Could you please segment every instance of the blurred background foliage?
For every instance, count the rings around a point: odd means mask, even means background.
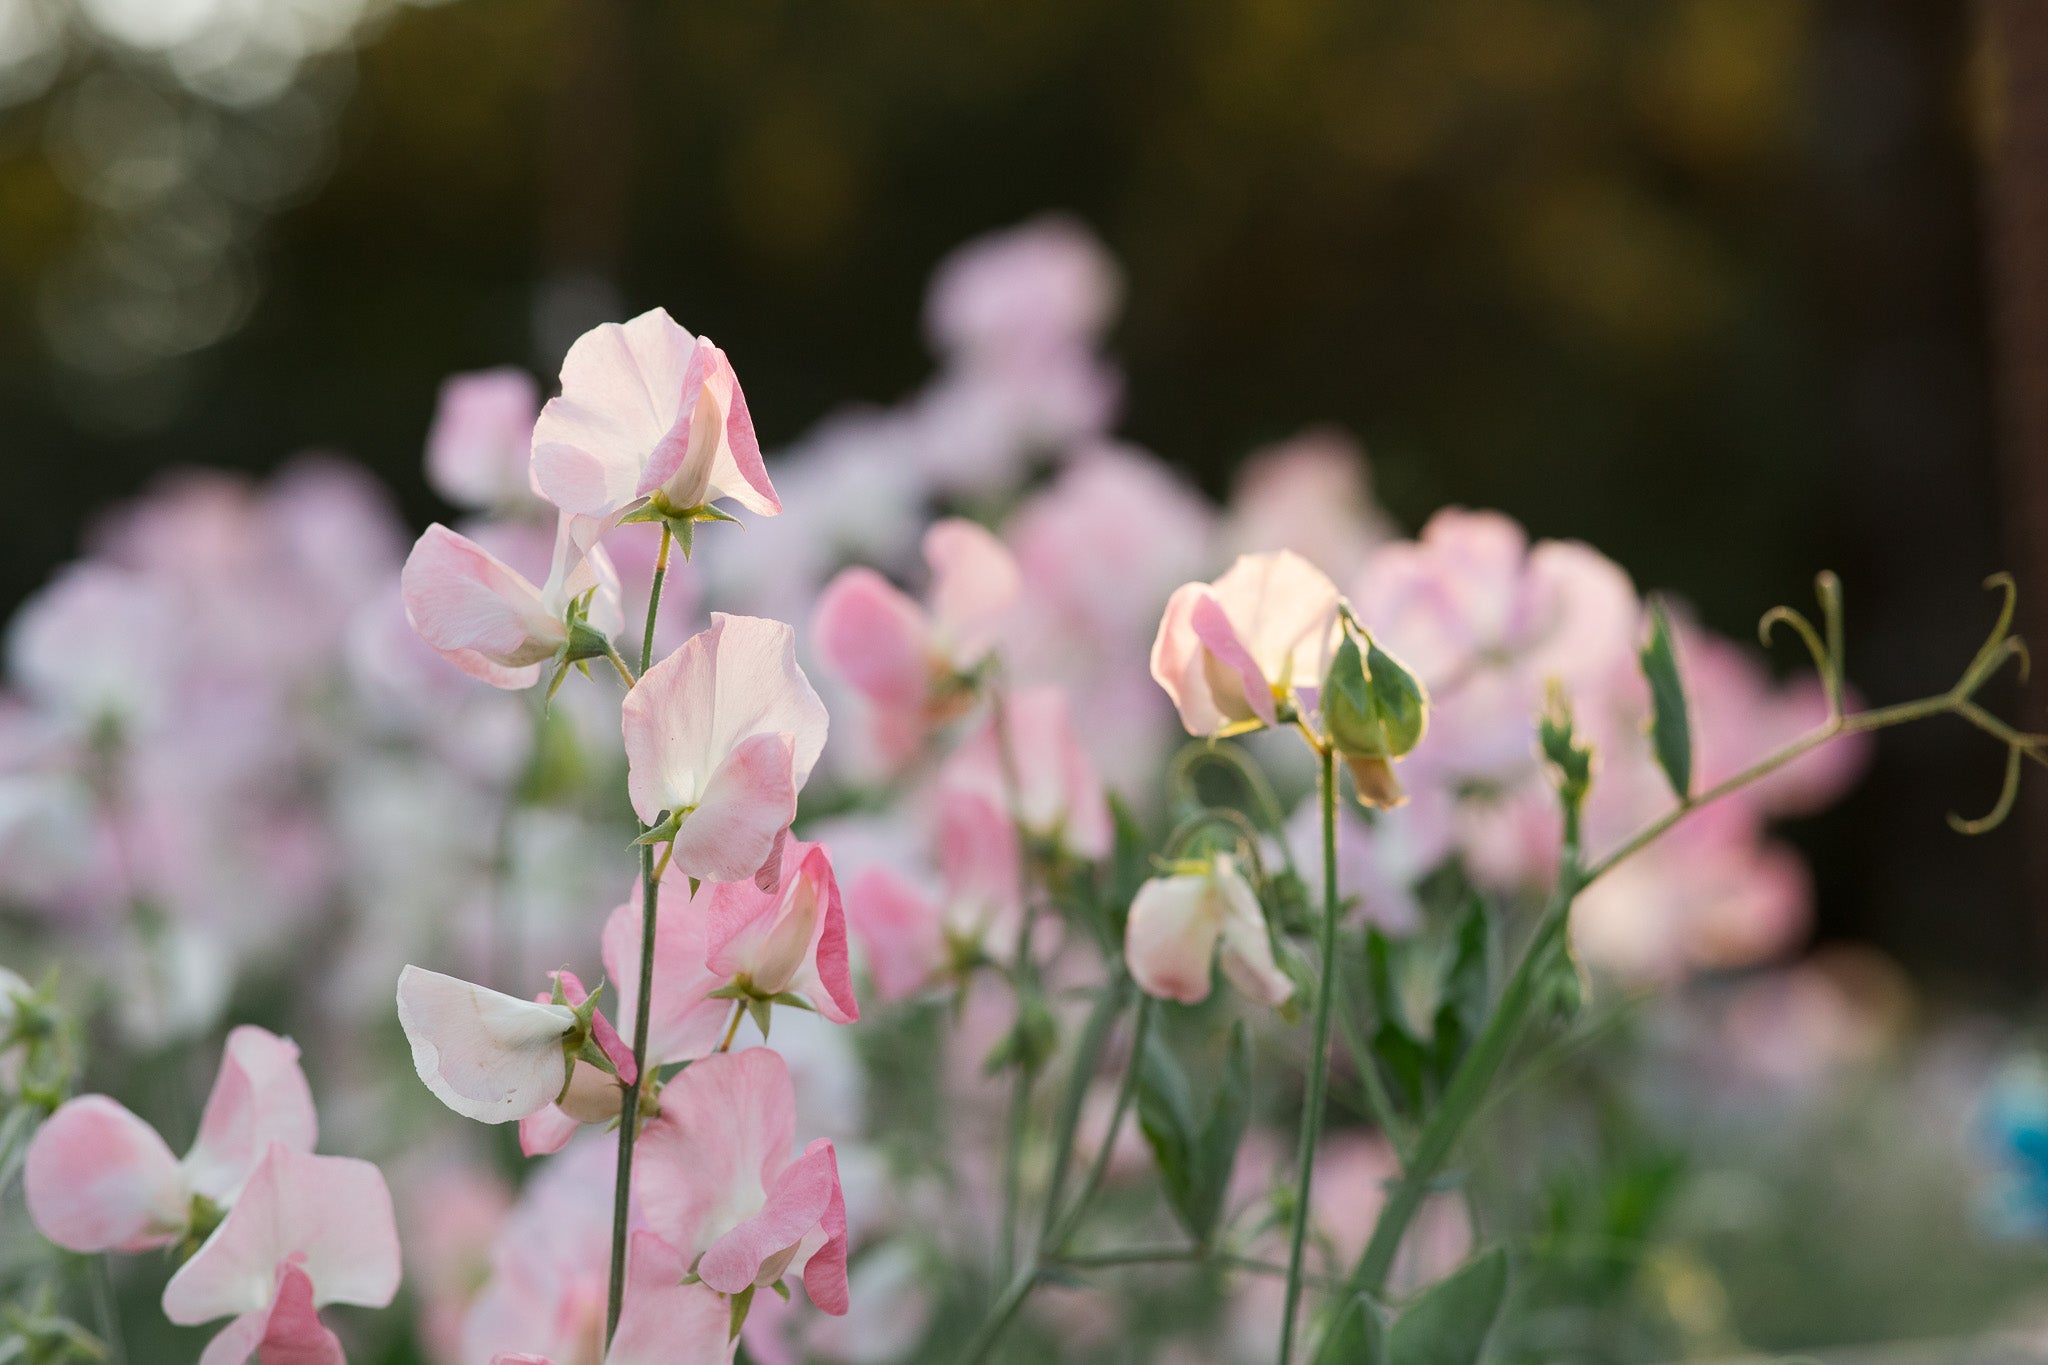
[[[1830,565],[1849,583],[1853,675],[1874,698],[1937,689],[1982,633],[1976,581],[2001,563],[1979,204],[1998,60],[1969,5],[1892,0],[1059,0],[445,0],[0,0],[0,607],[11,606],[72,552],[94,508],[189,463],[265,470],[305,447],[339,448],[371,464],[417,522],[444,514],[420,479],[419,450],[438,380],[449,371],[520,360],[547,374],[582,327],[659,303],[729,349],[766,440],[784,443],[845,402],[888,402],[923,376],[920,294],[931,265],[962,239],[1054,208],[1080,215],[1126,266],[1126,432],[1218,491],[1247,451],[1314,423],[1338,423],[1366,441],[1381,499],[1412,528],[1443,503],[1501,506],[1542,535],[1584,537],[1735,635]],[[1874,939],[1932,984],[2016,989],[2038,980],[2045,954],[2020,892],[2017,827],[1965,851],[1937,819],[1944,803],[1975,814],[1995,788],[1999,756],[1940,728],[1897,736],[1857,798],[1801,833],[1816,866],[1822,936]]]

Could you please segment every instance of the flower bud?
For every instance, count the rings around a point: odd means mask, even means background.
[[[1348,631],[1333,659],[1320,696],[1324,725],[1330,741],[1351,769],[1360,803],[1383,808],[1400,805],[1406,798],[1392,770],[1392,761],[1414,750],[1427,730],[1428,699],[1422,685],[1399,661],[1379,647],[1368,634],[1363,653]]]

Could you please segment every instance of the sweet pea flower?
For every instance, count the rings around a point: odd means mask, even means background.
[[[848,892],[849,921],[864,950],[867,968],[883,998],[903,1000],[936,983],[950,969],[967,966],[979,958],[1005,959],[1012,954],[1021,916],[1020,852],[1014,826],[1000,807],[978,795],[950,793],[940,813],[938,859],[945,888],[938,899],[890,867],[866,868]]]
[[[533,429],[540,410],[539,386],[524,369],[508,366],[452,375],[442,384],[426,447],[426,471],[429,484],[452,505],[479,510],[515,507],[533,499],[530,465]]]
[[[602,549],[589,542],[590,529],[565,516],[559,520],[549,574],[540,587],[474,541],[437,523],[427,528],[406,560],[400,583],[408,619],[422,639],[465,673],[499,688],[520,689],[534,685],[549,661],[602,654],[605,640],[623,628],[617,577]]]
[[[627,695],[621,710],[629,796],[641,820],[672,845],[671,868],[680,874],[713,882],[740,881],[772,869],[776,844],[796,814],[797,796],[823,748],[828,724],[825,707],[797,664],[792,627],[765,619],[714,613],[711,626],[647,671]]]
[[[659,307],[622,324],[602,324],[577,339],[563,360],[560,395],[546,403],[533,430],[532,468],[535,487],[561,510],[612,522],[644,507],[663,517],[689,517],[726,498],[761,516],[776,516],[782,507],[768,476],[745,400],[727,356],[707,338],[692,336]]]
[[[812,1303],[829,1314],[848,1311],[846,1218],[833,1143],[816,1138],[792,1161],[796,1097],[786,1062],[770,1048],[752,1048],[741,1052],[716,1054],[690,1066],[669,1083],[661,1098],[661,1114],[642,1135],[639,1199],[649,1229],[680,1253],[679,1265],[694,1268],[704,1284],[727,1296],[774,1283],[787,1273],[800,1272]]]
[[[1279,723],[1278,704],[1299,705],[1303,688],[1312,693],[1320,684],[1336,642],[1339,596],[1328,577],[1299,555],[1284,551],[1242,556],[1214,584],[1188,583],[1168,600],[1151,653],[1152,675],[1173,701],[1189,734],[1198,736],[1228,735]]]
[[[658,883],[652,993],[645,1061],[649,1070],[708,1056],[719,1046],[733,1006],[710,994],[725,982],[706,965],[709,917],[705,905],[715,888],[707,886],[693,896],[683,878],[673,877]],[[600,937],[607,978],[617,984],[618,1033],[629,1038],[635,1031],[641,967],[642,903],[637,884],[632,895],[609,914]],[[533,1156],[559,1151],[585,1122],[606,1122],[616,1115],[618,1092],[614,1085],[607,1106],[550,1103],[519,1121],[523,1154]],[[572,1099],[578,1081],[572,1074],[570,1085]],[[577,1066],[595,1071],[586,1061]]]
[[[520,1120],[559,1100],[597,1102],[594,1091],[571,1084],[580,1078],[588,1088],[605,1084],[570,1065],[585,1038],[593,1041],[628,1085],[637,1079],[629,1050],[571,972],[557,973],[558,992],[532,1000],[525,1000],[409,964],[400,972],[396,1006],[420,1079],[449,1109],[486,1124]]]
[[[1130,906],[1124,954],[1134,981],[1150,995],[1191,1005],[1206,999],[1211,990],[1211,962],[1221,941],[1221,965],[1226,976],[1248,999],[1277,1008],[1293,995],[1293,982],[1276,967],[1264,914],[1253,890],[1228,855],[1217,855],[1206,868],[1147,880]]]
[[[976,523],[956,518],[936,522],[923,537],[923,554],[932,574],[928,605],[923,608],[872,570],[860,566],[845,570],[824,589],[815,609],[814,630],[822,656],[867,701],[877,754],[892,766],[910,757],[931,730],[961,715],[972,698],[971,676],[994,649],[999,632],[1018,596],[1019,577],[1016,562],[1001,541]]]
[[[955,751],[940,778],[944,800],[975,796],[1010,814],[1027,833],[1090,859],[1107,855],[1114,837],[1106,794],[1090,756],[1077,737],[1066,693],[1054,686],[1010,690],[1000,698],[988,720]]]
[[[311,1155],[273,1141],[260,1159],[241,1197],[222,1222],[165,1286],[161,1307],[171,1322],[190,1326],[231,1315],[235,1319],[209,1342],[198,1365],[240,1365],[259,1352],[263,1360],[323,1365],[343,1365],[340,1343],[318,1318],[317,1307],[333,1302],[383,1308],[394,1296],[400,1279],[400,1249],[389,1191],[376,1165],[352,1158]]]
[[[603,1365],[729,1365],[737,1353],[741,1338],[730,1331],[731,1310],[727,1298],[700,1283],[682,1283],[688,1270],[680,1253],[650,1231],[632,1233],[627,1259],[626,1282],[617,1331],[603,1357]],[[503,1351],[491,1357],[490,1365],[556,1365],[551,1356]]]
[[[311,1152],[318,1124],[309,1087],[299,1065],[294,1042],[252,1025],[232,1030],[194,1142],[180,1162],[153,1128],[107,1095],[86,1095],[67,1101],[39,1128],[25,1155],[24,1189],[31,1218],[49,1240],[73,1252],[138,1251],[175,1243],[190,1229],[198,1200],[218,1209],[235,1204],[265,1153],[276,1143],[297,1152]]]
[[[845,915],[828,853],[822,845],[785,840],[775,892],[765,892],[753,880],[722,883],[706,888],[707,964],[712,974],[741,989],[750,1000],[767,1000],[788,992],[800,993],[825,1019],[841,1024],[857,1021],[859,1013],[853,990]]]

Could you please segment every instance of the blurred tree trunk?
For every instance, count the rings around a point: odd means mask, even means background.
[[[2019,627],[2039,651],[2048,651],[2048,4],[2040,0],[1986,0],[1995,135],[1987,206],[1990,255],[1990,287],[1996,346],[2005,547],[2020,588]],[[2048,961],[2048,785],[2030,772],[2018,817],[2024,824],[2025,873],[2038,957]],[[2020,720],[2027,729],[2041,729],[2048,714],[2048,670],[2041,670],[2029,686]]]

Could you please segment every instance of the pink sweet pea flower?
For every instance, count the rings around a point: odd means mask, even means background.
[[[956,518],[936,522],[924,536],[923,553],[932,575],[927,608],[918,605],[874,571],[860,566],[844,571],[827,586],[817,602],[813,625],[822,655],[868,702],[878,755],[891,766],[909,757],[932,729],[958,717],[973,698],[969,678],[991,652],[1018,596],[1019,578],[1016,562],[1001,541],[976,523]]]
[[[948,958],[942,907],[921,887],[890,867],[877,865],[863,870],[848,888],[846,899],[850,927],[862,946],[865,967],[878,993],[887,1002],[906,1000],[930,986],[946,968]]]
[[[177,1241],[189,1227],[195,1196],[222,1208],[234,1204],[271,1143],[310,1152],[317,1137],[317,1118],[294,1043],[251,1025],[232,1030],[193,1146],[180,1163],[153,1128],[104,1094],[67,1100],[39,1129],[26,1154],[24,1187],[31,1218],[50,1240],[72,1251],[143,1250]]]
[[[839,1024],[857,1021],[859,1013],[853,990],[845,914],[829,856],[823,845],[785,840],[776,892],[765,892],[753,881],[721,883],[707,888],[707,964],[714,977],[743,986],[754,997],[767,999],[786,992],[800,993],[824,1018]]]
[[[1066,694],[1056,687],[1036,687],[1013,690],[999,699],[1000,717],[994,715],[952,755],[941,777],[945,800],[972,795],[1011,812],[1018,824],[1034,837],[1053,841],[1088,859],[1106,856],[1114,839],[1107,798],[1092,761],[1076,735]],[[1007,756],[998,747],[998,733],[1006,740]]]
[[[565,1005],[525,1000],[408,964],[399,977],[396,1006],[421,1080],[447,1106],[463,1116],[487,1123],[514,1121],[536,1112],[561,1095],[570,1077],[564,1041],[578,1026],[576,1011]]]
[[[475,542],[438,524],[430,526],[413,548],[400,577],[407,618],[423,640],[463,671],[498,688],[521,689],[538,682],[545,665],[572,644],[572,611],[602,637],[614,636],[623,626],[617,578],[602,549],[588,543],[591,529],[566,516],[559,521],[549,575],[540,587]]]
[[[563,511],[613,521],[651,500],[659,513],[683,513],[728,498],[760,516],[775,516],[782,507],[768,476],[744,398],[726,354],[704,337],[694,337],[658,307],[624,324],[603,324],[580,337],[567,352],[561,374],[562,392],[544,406],[533,433],[532,467],[535,486]]]
[[[714,888],[706,887],[694,898],[681,878],[666,878],[659,884],[656,916],[655,967],[645,1062],[650,1070],[711,1055],[721,1040],[733,1007],[728,1000],[711,998],[710,993],[725,982],[705,965],[709,917],[704,908]],[[617,984],[618,1033],[629,1038],[634,1032],[639,990],[642,905],[637,885],[633,895],[610,913],[602,932],[602,953],[608,979]],[[572,1074],[567,1104],[551,1103],[519,1121],[523,1154],[533,1156],[560,1151],[584,1122],[606,1122],[616,1115],[618,1091],[612,1084],[608,1112],[576,1105],[577,1076]]]
[[[829,1139],[814,1139],[794,1161],[789,1156],[795,1129],[795,1093],[785,1061],[769,1048],[710,1056],[685,1070],[663,1092],[660,1117],[643,1134],[640,1203],[650,1229],[681,1253],[682,1263],[693,1264],[703,1283],[723,1294],[737,1294],[754,1285],[771,1285],[789,1271],[800,1270],[812,1303],[830,1314],[847,1312],[846,1219],[833,1145]]]
[[[161,1307],[173,1324],[194,1325],[231,1315],[236,1319],[211,1340],[199,1365],[239,1365],[260,1350],[265,1360],[341,1365],[340,1345],[318,1318],[316,1308],[332,1302],[383,1308],[394,1297],[400,1277],[400,1249],[389,1192],[377,1167],[359,1159],[311,1155],[273,1142],[258,1164],[236,1206],[165,1287]]]
[[[956,792],[948,794],[940,813],[938,861],[945,884],[939,900],[891,869],[877,866],[866,870],[848,893],[849,923],[864,947],[868,969],[885,1000],[901,1000],[937,983],[950,967],[971,965],[978,956],[1004,960],[1012,955],[1021,917],[1020,851],[1014,825],[998,806],[978,795]]]
[[[1275,964],[1265,918],[1255,893],[1227,855],[1218,855],[1208,869],[1147,880],[1133,901],[1127,923],[1125,957],[1133,978],[1148,994],[1193,1005],[1207,998],[1211,988],[1211,964],[1221,940],[1221,966],[1233,985],[1253,1001],[1277,1007],[1293,995],[1293,983]]]
[[[673,831],[673,871],[713,883],[744,880],[763,870],[796,812],[797,796],[823,748],[828,724],[825,707],[796,663],[794,630],[781,622],[714,612],[711,626],[645,673],[623,702],[622,725],[631,802],[644,824]]]
[[[515,507],[533,498],[530,469],[533,428],[540,410],[538,386],[526,370],[510,366],[452,375],[442,384],[426,447],[426,470],[429,484],[452,505],[478,510]]]
[[[1242,556],[1213,584],[1188,584],[1175,591],[1165,609],[1151,655],[1152,676],[1174,701],[1188,732],[1199,737],[1228,734],[1278,723],[1276,703],[1297,701],[1300,690],[1318,690],[1336,644],[1338,592],[1326,575],[1298,555],[1284,551]]]

